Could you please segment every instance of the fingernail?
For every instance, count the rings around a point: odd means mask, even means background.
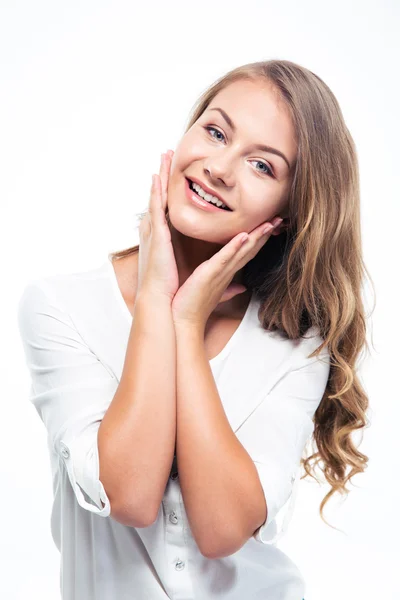
[[[274,219],[272,223],[273,227],[275,227],[279,225],[283,220],[282,218],[276,218],[278,219]]]
[[[262,233],[263,235],[269,232],[273,229],[273,226],[270,224],[269,224],[263,229]]]

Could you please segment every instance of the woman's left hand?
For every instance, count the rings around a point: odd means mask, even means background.
[[[249,233],[247,239],[243,244],[240,240],[245,232],[238,234],[208,260],[200,264],[191,275],[177,291],[172,301],[173,322],[177,325],[189,325],[204,330],[209,317],[217,305],[232,298],[236,295],[246,291],[246,287],[241,284],[231,282],[236,272],[255,256],[270,237],[273,229],[283,220],[277,217],[271,223],[265,222]],[[261,233],[270,224],[269,230],[265,234]]]

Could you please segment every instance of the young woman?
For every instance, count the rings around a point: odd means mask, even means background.
[[[356,361],[366,342],[366,319],[360,293],[365,269],[361,253],[359,181],[356,151],[335,96],[317,75],[291,61],[274,60],[241,66],[218,80],[201,96],[177,149],[163,154],[159,174],[154,175],[149,206],[139,226],[140,245],[110,255],[102,266],[88,272],[52,276],[27,283],[18,310],[20,330],[32,379],[32,400],[47,429],[53,476],[54,504],[51,519],[52,536],[61,554],[60,586],[63,600],[226,599],[303,600],[306,585],[296,565],[276,546],[293,512],[301,465],[312,476],[309,462],[319,463],[331,489],[321,504],[320,513],[333,492],[346,493],[345,482],[365,469],[368,458],[353,445],[352,432],[366,426],[367,397],[356,374]],[[305,459],[301,456],[313,435],[317,450]]]

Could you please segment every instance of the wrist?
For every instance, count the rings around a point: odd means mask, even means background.
[[[181,336],[185,336],[191,338],[195,340],[199,340],[203,342],[204,338],[204,327],[200,323],[187,321],[183,320],[182,321],[174,320],[174,324],[175,330],[177,335]]]
[[[164,308],[168,308],[172,312],[172,299],[166,294],[146,288],[137,292],[135,300],[135,311],[137,307],[141,309],[149,306],[153,309],[159,307]]]
[[[133,319],[133,323],[138,327],[151,331],[161,328],[171,328],[172,333],[174,330],[171,303],[167,297],[162,295],[153,294],[147,293],[140,293],[136,298],[134,306]]]

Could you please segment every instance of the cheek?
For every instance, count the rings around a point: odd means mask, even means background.
[[[188,162],[193,159],[200,158],[206,156],[209,151],[209,147],[206,143],[204,138],[198,130],[191,130],[183,136],[179,145],[180,151],[181,156],[183,161]]]
[[[268,222],[279,214],[279,200],[274,197],[275,195],[271,193],[270,197],[265,197],[265,192],[262,197],[263,198],[257,199],[253,198],[242,204],[240,212],[241,214],[240,222],[244,230],[250,231],[259,226],[261,223]]]

